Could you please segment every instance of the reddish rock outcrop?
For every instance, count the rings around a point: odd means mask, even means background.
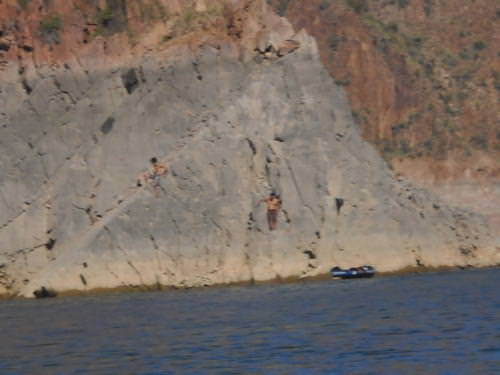
[[[212,44],[218,48],[226,41],[238,42],[240,58],[253,58],[257,49],[263,53],[287,54],[299,46],[291,40],[294,32],[290,24],[284,19],[270,12],[263,1],[208,1],[148,0],[144,1],[124,0],[54,0],[49,2],[41,0],[2,0],[0,4],[0,74],[13,70],[21,74],[45,65],[56,65],[84,66],[97,69],[115,64],[119,65],[132,58],[160,52],[176,45],[181,45],[194,50],[205,43]]]

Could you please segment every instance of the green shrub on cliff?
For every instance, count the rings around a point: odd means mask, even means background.
[[[400,8],[404,8],[409,5],[409,0],[398,0],[398,7]]]
[[[128,31],[127,4],[126,0],[106,0],[104,8],[96,8],[98,9],[94,17],[95,22],[97,26],[95,32],[96,35],[110,35],[119,32]]]
[[[105,35],[114,18],[114,14],[112,10],[111,9],[106,7],[106,8],[101,9],[96,13],[95,18],[95,22],[97,25],[95,32],[95,35]]]
[[[29,4],[31,0],[17,0],[17,3],[22,10],[25,10]]]
[[[40,36],[45,42],[50,44],[53,43],[59,43],[59,33],[62,28],[62,20],[58,14],[49,14],[43,18],[40,22],[38,30]]]
[[[354,11],[355,12],[359,14],[368,11],[368,7],[367,2],[366,0],[346,0],[347,5],[353,9]]]
[[[486,43],[480,40],[479,40],[475,42],[474,41],[473,46],[474,50],[479,51],[480,51],[486,48],[487,47]]]
[[[424,11],[426,15],[426,16],[430,16],[432,14],[433,2],[432,0],[424,0]]]
[[[478,148],[483,150],[487,150],[488,148],[488,142],[487,138],[483,135],[475,135],[470,138],[470,143],[473,147]]]
[[[324,10],[328,8],[330,4],[329,0],[321,0],[320,4],[319,5],[319,10]]]
[[[105,8],[100,10],[99,10],[96,15],[96,23],[101,26],[107,27],[114,17],[112,10],[109,8]]]

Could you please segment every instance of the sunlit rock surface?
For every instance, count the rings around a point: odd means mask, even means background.
[[[304,32],[294,33],[288,23],[272,19],[277,31],[247,39],[247,49],[231,41],[200,44],[194,49],[182,44],[172,46],[168,51],[105,66],[74,65],[40,66],[23,76],[7,75],[0,90],[0,293],[31,297],[41,286],[57,292],[103,288],[154,286],[187,287],[291,277],[306,277],[325,273],[334,265],[346,267],[370,263],[381,271],[396,271],[407,267],[478,266],[498,264],[500,253],[481,218],[448,207],[423,190],[416,190],[403,180],[396,180],[373,147],[362,140],[352,118],[351,109],[342,89],[336,86],[320,63],[315,41]],[[156,156],[169,166],[169,173],[162,181],[163,192],[157,198],[147,186],[136,186],[137,177],[146,170],[150,156]],[[264,205],[258,202],[274,189],[281,194],[284,204],[277,231],[268,232]]]

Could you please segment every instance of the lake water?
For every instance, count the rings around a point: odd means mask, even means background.
[[[0,301],[0,374],[364,374],[500,374],[500,269],[380,277],[364,280],[325,281],[163,292],[118,294],[38,300]]]

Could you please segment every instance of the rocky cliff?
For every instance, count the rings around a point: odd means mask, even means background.
[[[432,190],[448,201],[487,215],[494,226],[500,231],[500,141],[499,92],[500,88],[499,29],[500,8],[497,0],[483,0],[471,2],[467,0],[438,1],[434,0],[377,0],[373,1],[351,0],[270,0],[277,10],[284,15],[298,28],[303,27],[317,39],[322,61],[336,81],[345,88],[353,108],[354,119],[361,127],[364,138],[373,143],[395,171],[416,183]]]
[[[174,10],[175,1],[160,2],[173,18],[135,40],[136,46],[119,44],[129,36],[122,23],[98,22],[109,36],[96,36],[92,41],[64,44],[64,20],[53,35],[43,41],[38,33],[29,56],[6,57],[0,89],[0,166],[0,294],[31,296],[41,286],[60,291],[123,287],[183,287],[317,275],[327,272],[332,265],[348,266],[370,262],[382,271],[395,271],[406,267],[475,266],[499,264],[499,251],[480,217],[448,207],[430,194],[395,177],[373,147],[361,139],[342,88],[335,84],[320,62],[316,41],[303,31],[296,33],[287,21],[271,13],[263,1],[220,2],[222,7],[212,11],[200,0]],[[169,165],[169,173],[162,181],[163,192],[157,198],[147,186],[136,186],[137,176],[144,172],[152,155]],[[274,188],[283,196],[284,208],[277,231],[268,232],[262,199]],[[163,34],[186,17],[190,26],[175,34]],[[2,34],[7,39],[22,32],[20,26]],[[27,45],[16,41],[7,53]]]

